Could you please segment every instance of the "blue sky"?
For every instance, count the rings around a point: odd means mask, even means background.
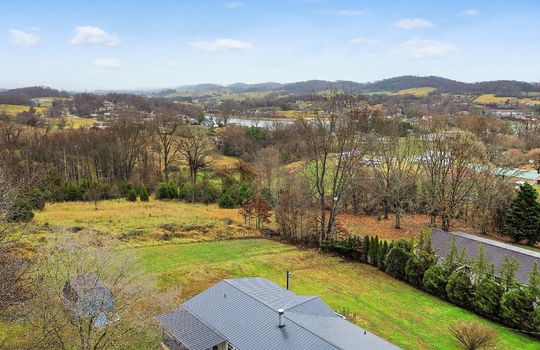
[[[313,79],[371,81],[399,75],[437,75],[464,81],[511,79],[540,82],[540,0],[489,1],[456,0],[406,1],[300,0],[142,1],[3,0],[0,9],[0,88],[34,85],[46,85],[58,88],[79,90],[172,87],[191,83],[289,82]]]

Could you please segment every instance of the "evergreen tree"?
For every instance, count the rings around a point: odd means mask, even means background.
[[[385,240],[380,246],[379,250],[378,259],[378,267],[382,270],[384,271],[385,270],[385,266],[384,262],[389,249],[388,244],[389,243]]]
[[[534,264],[533,268],[529,275],[529,279],[528,288],[533,299],[538,303],[538,302],[540,298],[540,273],[538,270],[538,265],[536,260]]]
[[[506,215],[503,231],[504,233],[513,237],[516,242],[526,239],[529,245],[533,245],[539,241],[540,241],[540,204],[537,200],[538,195],[533,186],[528,183],[526,183],[521,186]]]
[[[457,269],[465,264],[465,248],[460,252],[457,248],[456,239],[453,235],[450,245],[449,251],[447,255],[442,264],[443,268],[449,277],[456,269]]]
[[[363,248],[362,257],[362,261],[367,262],[368,260],[369,246],[370,241],[369,236],[366,235],[364,238],[363,243],[362,250]]]
[[[472,271],[471,277],[473,284],[477,284],[487,277],[488,273],[494,268],[492,264],[486,259],[484,250],[484,246],[479,241],[478,246],[478,251],[477,258],[471,262],[471,273]]]
[[[513,289],[517,286],[517,282],[515,280],[515,274],[519,266],[519,262],[515,258],[509,259],[505,255],[504,261],[500,268],[500,283],[502,288],[505,293]]]

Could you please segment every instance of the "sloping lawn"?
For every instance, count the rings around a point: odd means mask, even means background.
[[[130,251],[137,256],[146,274],[157,279],[159,288],[178,288],[182,290],[182,296],[185,300],[224,278],[233,277],[259,276],[268,278],[281,285],[285,284],[285,270],[292,270],[291,288],[297,293],[318,295],[336,310],[347,309],[357,315],[355,323],[405,349],[457,349],[457,344],[449,333],[448,326],[457,321],[473,320],[491,326],[495,324],[392,278],[375,268],[362,264],[345,262],[340,258],[323,255],[313,250],[300,250],[294,247],[266,240],[237,240],[140,248]],[[540,343],[520,334],[497,327],[500,340],[497,349],[540,349]],[[171,305],[172,310],[177,305]]]

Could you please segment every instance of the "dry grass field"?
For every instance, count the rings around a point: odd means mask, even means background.
[[[508,102],[513,103],[517,102],[521,104],[527,104],[540,105],[540,100],[537,100],[529,98],[520,98],[520,99],[513,97],[503,97],[497,96],[493,94],[484,94],[477,97],[473,102],[480,104],[491,104],[495,103],[499,104]]]
[[[431,93],[437,90],[436,89],[431,87],[421,87],[417,88],[413,88],[400,90],[397,94],[411,94],[417,96],[426,96],[430,93]]]
[[[14,116],[19,113],[27,111],[30,109],[30,106],[21,105],[5,104],[0,104],[0,114],[5,114],[9,115]],[[37,113],[43,113],[46,109],[46,107],[35,107]]]

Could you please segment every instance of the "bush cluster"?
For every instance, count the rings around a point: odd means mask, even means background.
[[[337,253],[347,258],[377,266],[382,270],[397,278],[407,282],[434,295],[493,320],[523,331],[540,332],[540,281],[540,273],[536,264],[531,272],[528,286],[515,280],[514,275],[518,267],[517,262],[507,258],[496,276],[494,265],[488,262],[480,244],[477,258],[471,261],[466,261],[464,252],[457,251],[455,240],[451,244],[450,250],[444,262],[440,263],[432,250],[429,234],[423,233],[418,242],[402,239],[389,243],[374,237],[351,237],[324,242],[321,246],[323,250]]]

